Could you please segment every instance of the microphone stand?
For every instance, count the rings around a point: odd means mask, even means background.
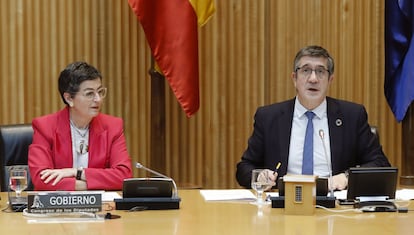
[[[329,191],[330,197],[334,197],[334,191],[332,185],[332,179],[333,181],[332,172],[331,164],[328,157],[328,156],[324,139],[324,132],[321,128],[319,131],[319,135],[321,139],[324,151],[325,159],[326,157],[328,167],[329,175]]]
[[[175,182],[172,178],[162,174],[158,172],[148,168],[144,166],[140,163],[137,162],[135,166],[139,169],[143,169],[158,176],[168,179],[170,179],[173,185],[172,199],[173,198],[178,198],[178,189]]]

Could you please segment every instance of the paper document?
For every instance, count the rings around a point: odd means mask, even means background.
[[[342,190],[340,191],[334,191],[334,196],[337,198],[335,199],[339,199],[346,200],[347,198],[347,190]]]
[[[244,189],[232,189],[230,190],[200,190],[201,195],[203,196],[206,201],[232,201],[230,200],[238,201],[242,200],[243,201],[252,201],[256,200],[256,196],[250,190]]]
[[[395,199],[400,200],[413,200],[414,198],[414,189],[402,189],[396,191]],[[347,199],[347,190],[344,190],[340,191],[335,191],[334,194],[337,199]]]
[[[279,197],[279,192],[265,192],[266,198],[275,197]]]
[[[399,200],[413,200],[414,198],[414,189],[400,189],[402,190],[397,190],[396,193],[396,199]]]
[[[117,192],[103,192],[102,196],[102,200],[103,202],[114,201],[114,199],[120,199],[123,197]]]

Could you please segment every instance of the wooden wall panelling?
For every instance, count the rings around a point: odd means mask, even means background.
[[[253,117],[256,107],[292,98],[295,93],[290,77],[293,58],[298,49],[309,44],[319,44],[329,49],[336,61],[336,77],[329,95],[365,104],[371,124],[378,125],[384,150],[394,165],[399,166],[401,155],[401,125],[396,123],[383,95],[384,45],[383,38],[384,2],[374,0],[359,1],[355,0],[334,1],[326,0],[222,0],[216,2],[216,12],[211,19],[199,32],[200,76],[200,109],[194,117],[187,119],[167,84],[166,89],[166,110],[167,172],[162,172],[175,178],[181,186],[212,188],[238,187],[234,177],[235,167],[246,147],[253,126]],[[57,88],[57,79],[60,71],[69,63],[75,60],[86,60],[100,69],[109,92],[103,112],[124,118],[128,148],[133,160],[149,166],[149,160],[150,86],[148,71],[150,64],[150,52],[142,29],[126,1],[75,0],[71,1],[43,0],[39,1],[17,0],[0,0],[0,124],[31,122],[34,117],[57,111],[63,107]],[[140,171],[134,170],[134,176],[145,175]]]

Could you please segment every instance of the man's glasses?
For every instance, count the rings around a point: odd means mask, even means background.
[[[96,96],[97,95],[102,99],[106,97],[107,92],[107,88],[101,88],[95,91],[93,90],[86,91],[86,92],[82,94],[85,98],[89,100],[93,100]]]
[[[315,72],[316,77],[319,79],[323,79],[329,75],[329,71],[323,67],[318,67],[314,69],[308,66],[302,66],[304,67],[300,67],[296,68],[296,72],[301,76],[305,78],[309,78],[311,76],[312,72]]]

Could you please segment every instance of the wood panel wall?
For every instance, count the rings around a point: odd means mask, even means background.
[[[186,185],[205,188],[231,188],[238,187],[234,177],[236,164],[244,150],[252,130],[254,111],[259,106],[292,98],[295,94],[290,77],[294,55],[301,47],[311,44],[320,44],[330,51],[336,62],[335,79],[329,93],[330,96],[345,99],[364,104],[369,114],[370,123],[379,127],[383,148],[393,165],[401,166],[401,125],[397,124],[385,100],[383,91],[384,61],[383,23],[384,2],[375,0],[339,0],[220,0],[216,2],[216,12],[210,21],[199,31],[201,104],[199,112],[189,120],[184,114],[168,86],[166,86],[166,121],[167,169],[164,173],[173,177],[181,186]],[[150,65],[150,53],[142,30],[126,1],[112,0],[0,0],[0,124],[29,123],[34,117],[57,111],[63,107],[57,89],[57,80],[59,73],[67,64],[77,60],[85,60],[100,69],[109,92],[103,112],[124,118],[129,152],[133,161],[138,161],[145,165],[150,165],[150,79],[148,73]],[[135,170],[135,176],[143,174]]]

